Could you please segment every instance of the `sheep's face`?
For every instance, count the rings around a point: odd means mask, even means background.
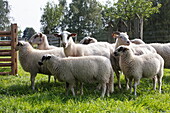
[[[20,41],[19,41],[15,48],[15,51],[21,50],[19,49],[26,47],[24,46],[29,46],[29,43],[28,42]]]
[[[130,42],[129,37],[125,31],[125,33],[123,32],[116,32],[112,34],[112,37],[117,39],[117,43],[119,43],[119,45],[130,45]]]
[[[42,44],[44,40],[44,37],[45,35],[41,33],[38,33],[34,35],[29,39],[29,43],[32,44]]]
[[[76,37],[77,35],[78,34],[67,32],[69,31],[63,31],[63,32],[59,34],[55,34],[56,37],[60,37],[61,38],[61,42],[63,47],[66,48],[68,47],[68,43],[72,41],[73,41],[72,37]]]
[[[51,59],[52,56],[47,54],[48,55],[44,55],[41,59],[42,60],[37,63],[41,66],[42,65],[43,65],[44,62],[50,59]]]
[[[86,37],[79,42],[82,44],[86,44],[87,45],[88,44],[97,42],[97,40],[93,38],[89,37]]]
[[[126,53],[129,49],[127,46],[119,46],[114,52],[114,56],[120,56]]]

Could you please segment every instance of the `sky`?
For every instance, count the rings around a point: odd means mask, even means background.
[[[37,32],[40,32],[41,24],[40,22],[41,16],[43,12],[41,9],[42,7],[43,9],[48,1],[56,3],[59,1],[57,0],[8,0],[11,10],[10,15],[11,18],[12,16],[11,22],[13,23],[17,23],[17,24],[19,28],[19,30],[20,30],[24,31],[26,27],[30,27],[35,28],[33,29]],[[103,2],[107,0],[98,0],[102,3],[105,3]],[[66,0],[70,3],[72,1],[70,0]]]

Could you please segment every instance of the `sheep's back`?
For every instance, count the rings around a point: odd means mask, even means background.
[[[89,56],[85,57],[85,56],[83,57],[76,57],[67,59],[67,61],[65,61],[65,63],[66,69],[70,70],[73,76],[74,74],[75,78],[79,80],[80,81],[85,82],[92,83],[96,81],[106,81],[107,79],[107,82],[110,75],[111,69],[112,69],[109,59],[106,58],[101,56]]]
[[[155,43],[151,43],[153,44],[148,44],[151,45],[154,49],[155,47],[155,49],[159,55],[162,55],[160,56],[164,59],[165,63],[165,68],[170,68],[170,58],[169,60],[170,54],[170,43],[165,44]]]

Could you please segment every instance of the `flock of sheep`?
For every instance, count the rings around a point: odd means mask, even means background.
[[[153,78],[153,89],[156,90],[156,84],[158,81],[158,89],[161,94],[161,90],[163,73],[164,66],[166,68],[170,68],[170,61],[168,57],[170,53],[170,44],[157,44],[159,43],[146,44],[140,39],[129,40],[127,33],[120,32],[116,32],[112,34],[113,38],[116,38],[116,42],[112,44],[105,42],[99,42],[95,39],[90,37],[86,37],[78,44],[73,41],[72,37],[76,37],[76,34],[65,31],[60,33],[54,35],[62,39],[62,47],[57,47],[49,45],[46,35],[41,33],[37,33],[30,38],[29,42],[19,41],[16,47],[16,50],[19,50],[19,59],[22,67],[25,71],[30,73],[31,86],[34,91],[35,87],[35,78],[38,73],[46,74],[49,76],[48,83],[52,74],[56,83],[56,78],[57,80],[66,83],[66,92],[67,96],[70,89],[72,93],[75,97],[76,92],[74,90],[78,83],[81,85],[81,94],[83,94],[83,83],[98,84],[97,87],[98,89],[102,90],[101,97],[104,97],[106,93],[108,97],[114,90],[114,71],[118,81],[118,86],[121,90],[120,75],[120,71],[125,75],[126,85],[127,91],[130,87],[130,92],[132,92],[132,85],[134,90],[134,95],[137,95],[136,90],[141,78]],[[36,50],[31,46],[35,44],[38,45]],[[134,80],[134,85],[131,84]]]

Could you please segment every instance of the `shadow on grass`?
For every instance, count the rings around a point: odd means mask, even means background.
[[[69,95],[67,97],[65,94],[65,83],[58,82],[56,83],[52,82],[50,83],[43,81],[39,82],[36,82],[35,85],[36,89],[34,92],[32,89],[31,90],[30,83],[28,83],[24,85],[13,85],[8,87],[4,89],[0,87],[0,94],[7,96],[13,96],[17,97],[24,96],[22,101],[26,101],[30,103],[36,103],[41,104],[46,101],[56,101],[54,102],[60,101],[60,103],[65,103],[71,100],[75,102],[87,102],[91,100],[98,100],[96,99],[100,98],[101,92],[101,90],[99,91],[96,90],[97,84],[85,84],[83,90],[84,88],[84,95],[80,95],[80,88],[78,89],[78,93],[75,97],[73,96],[72,95],[71,91],[69,91]],[[130,91],[125,90],[125,84],[122,84],[122,90],[118,89],[118,84],[115,84],[115,90],[110,96],[110,97],[105,96],[105,98],[101,98],[102,99],[111,99],[123,101],[128,100],[134,100],[136,97],[132,94],[130,94]],[[140,94],[137,95],[140,96]]]
[[[39,83],[35,83],[35,85],[36,89],[34,90],[33,91],[30,85],[30,83],[23,85],[19,84],[10,86],[6,88],[4,88],[0,87],[0,94],[2,94],[8,96],[18,96],[32,94],[40,92],[49,91],[50,91],[54,88],[57,87],[61,87],[62,85],[62,83],[56,82],[58,83],[50,82],[52,83],[45,82],[41,82]]]

